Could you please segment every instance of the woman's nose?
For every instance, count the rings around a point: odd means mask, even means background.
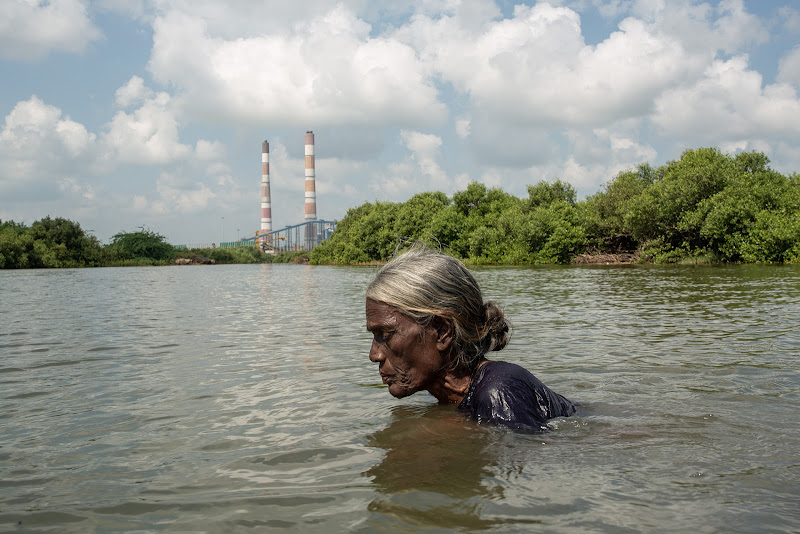
[[[373,340],[369,355],[369,359],[373,362],[382,362],[385,358],[384,354],[380,347],[380,346],[377,342]]]

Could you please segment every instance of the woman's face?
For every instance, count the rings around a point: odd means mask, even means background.
[[[379,364],[379,372],[390,393],[397,398],[405,397],[419,391],[428,389],[437,375],[443,372],[443,358],[437,347],[437,332],[435,328],[420,325],[397,309],[385,303],[366,299],[366,328],[374,335],[369,355],[370,360]]]

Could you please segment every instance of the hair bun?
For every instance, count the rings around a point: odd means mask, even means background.
[[[510,336],[509,333],[510,329],[503,312],[494,302],[489,301],[484,304],[484,309],[486,325],[485,336],[482,343],[486,348],[486,352],[501,350],[507,345]]]

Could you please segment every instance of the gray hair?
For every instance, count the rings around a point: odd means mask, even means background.
[[[450,361],[446,364],[449,369],[473,372],[486,353],[505,348],[510,335],[508,324],[501,309],[493,302],[484,302],[480,287],[470,271],[458,260],[429,248],[417,246],[393,259],[380,270],[366,290],[366,298],[393,306],[420,324],[427,325],[437,316],[451,321],[454,327],[453,348]]]

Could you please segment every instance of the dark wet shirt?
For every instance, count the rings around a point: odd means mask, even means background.
[[[463,400],[459,405],[459,409],[465,411],[480,423],[494,423],[504,425],[517,430],[547,430],[546,421],[551,418],[573,415],[577,408],[571,401],[549,389],[531,373],[519,365],[500,361],[489,361],[478,370]]]

